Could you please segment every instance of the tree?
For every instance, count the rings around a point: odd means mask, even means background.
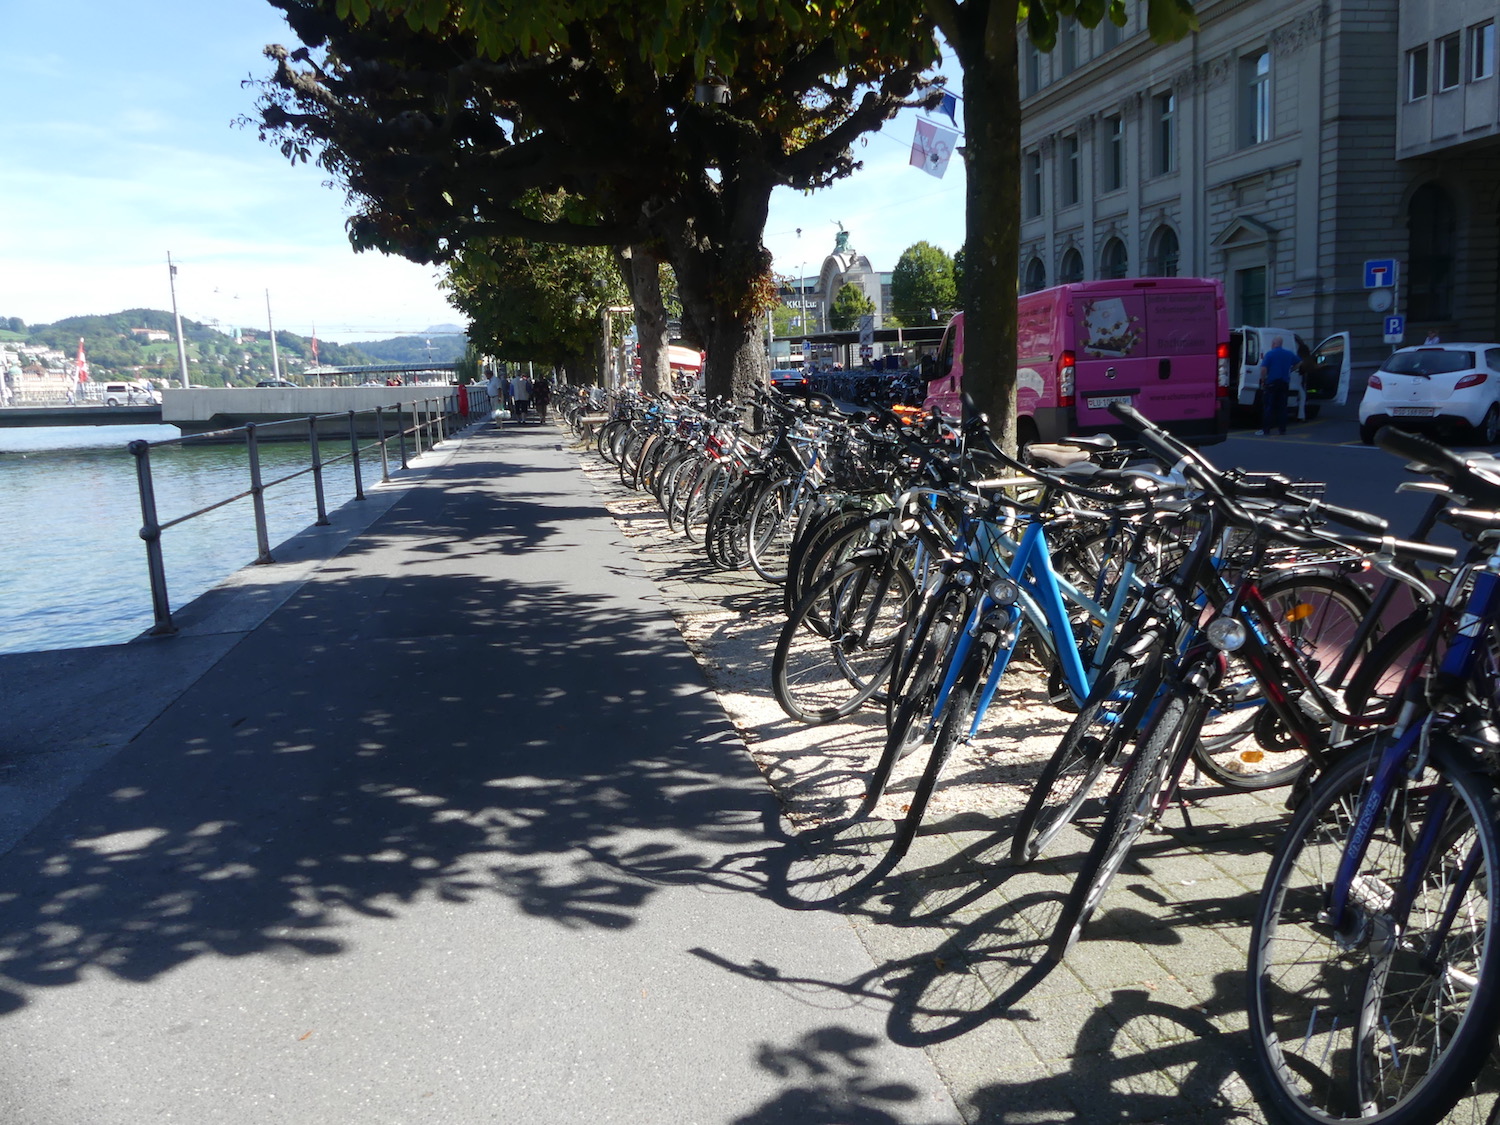
[[[558,0],[506,7],[449,0],[274,0],[307,48],[267,50],[276,65],[259,102],[261,132],[292,160],[315,158],[347,187],[357,212],[350,221],[351,242],[424,261],[447,261],[470,239],[503,236],[586,245],[644,247],[673,266],[685,316],[708,349],[708,390],[743,397],[764,381],[761,313],[775,301],[762,236],[772,188],[782,185],[815,189],[854,171],[853,142],[909,104],[928,104],[921,75],[937,58],[930,23],[910,0],[833,0],[825,4],[770,3],[728,15],[715,0],[668,0],[665,10],[614,0]],[[529,191],[562,190],[589,201],[594,217],[540,223],[518,206]]]
[[[844,283],[837,292],[828,314],[830,327],[835,331],[849,331],[857,327],[862,317],[876,312],[876,305],[864,292],[861,288],[852,283]]]
[[[1029,40],[1041,50],[1052,50],[1061,19],[1074,19],[1090,29],[1107,17],[1119,27],[1126,23],[1126,0],[919,0],[962,65],[965,114],[966,232],[961,305],[965,311],[966,388],[989,417],[997,436],[1010,448],[1015,448],[1015,384],[1020,212],[1020,119],[1018,24],[1024,19]],[[1148,31],[1157,42],[1177,40],[1198,26],[1190,0],[1148,0]]]
[[[945,251],[921,240],[904,250],[892,271],[891,286],[892,309],[897,323],[904,326],[928,325],[934,320],[933,309],[940,315],[950,313],[957,305],[953,261]]]

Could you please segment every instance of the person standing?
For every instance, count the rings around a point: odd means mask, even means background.
[[[489,398],[489,408],[492,415],[499,410],[501,402],[501,381],[495,371],[491,368],[486,381],[486,387]]]
[[[1435,329],[1431,329],[1424,340],[1424,345],[1428,346],[1441,344],[1441,339]]]
[[[532,401],[537,411],[540,423],[546,424],[548,407],[550,403],[551,393],[551,386],[547,377],[543,376],[536,381],[533,386]]]
[[[523,374],[518,374],[511,381],[512,416],[517,423],[523,423],[528,409],[531,396],[531,386],[529,378]]]
[[[1287,409],[1292,368],[1299,362],[1296,353],[1283,347],[1283,336],[1272,337],[1271,348],[1263,355],[1260,367],[1260,382],[1262,398],[1262,428],[1256,432],[1258,436],[1267,436],[1274,425],[1280,435],[1286,435],[1287,419]]]

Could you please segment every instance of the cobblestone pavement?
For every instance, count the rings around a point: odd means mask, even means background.
[[[1060,834],[1041,861],[1020,869],[1009,863],[1010,823],[1069,718],[1047,704],[1039,675],[1021,669],[1011,695],[997,698],[988,736],[955,755],[914,847],[894,874],[844,909],[874,960],[869,972],[852,980],[790,980],[773,965],[725,966],[820,1002],[853,998],[885,1007],[891,1039],[928,1050],[970,1123],[1266,1122],[1246,1076],[1252,1065],[1243,1003],[1249,922],[1273,843],[1286,821],[1285,790],[1239,794],[1187,777],[1186,808],[1169,812],[1161,831],[1139,841],[1079,944],[1059,966],[1042,957],[1053,920],[1087,849],[1096,817]],[[771,695],[768,669],[782,622],[779,593],[748,569],[733,573],[711,567],[700,548],[669,529],[654,499],[621,486],[614,469],[580,446],[580,462],[649,571],[796,831],[810,786],[830,783],[843,761],[864,759],[885,737],[881,713],[872,707],[842,723],[810,728],[787,719]],[[1482,1090],[1461,1104],[1448,1122],[1500,1122],[1494,1090]],[[898,776],[880,812],[897,813],[914,780]]]

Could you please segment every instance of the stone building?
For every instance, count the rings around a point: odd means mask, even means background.
[[[1500,224],[1500,108],[1494,59],[1495,0],[1198,0],[1200,31],[1177,44],[1157,46],[1145,32],[1146,3],[1132,3],[1126,27],[1084,29],[1067,20],[1052,53],[1021,43],[1022,143],[1021,283],[1024,291],[1089,278],[1182,274],[1222,279],[1232,323],[1288,326],[1311,341],[1341,329],[1352,332],[1355,361],[1372,364],[1389,348],[1382,342],[1386,312],[1407,314],[1406,342],[1419,342],[1431,327],[1448,337],[1500,338],[1496,299],[1497,228]],[[1395,258],[1399,269],[1394,309],[1381,310],[1365,285],[1364,262]]]

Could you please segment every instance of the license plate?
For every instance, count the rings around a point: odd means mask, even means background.
[[[1418,417],[1428,417],[1433,416],[1435,412],[1435,408],[1429,407],[1393,407],[1391,413],[1395,416]]]
[[[1111,405],[1116,403],[1130,405],[1132,401],[1131,395],[1119,395],[1117,396],[1092,396],[1087,399],[1087,404],[1090,409],[1099,410],[1106,409]]]

